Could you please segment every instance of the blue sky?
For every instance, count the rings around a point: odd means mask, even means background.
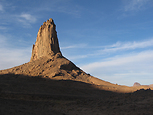
[[[153,0],[81,0],[10,0],[0,0],[0,65],[0,69],[4,69],[23,64],[30,60],[31,54],[32,44],[34,44],[36,40],[37,33],[39,29],[43,22],[52,17],[57,27],[57,32],[59,40],[60,47],[63,54],[66,57],[86,72],[90,74],[103,80],[122,85],[132,86],[134,82],[138,82],[141,84],[146,85],[153,84],[153,13]]]

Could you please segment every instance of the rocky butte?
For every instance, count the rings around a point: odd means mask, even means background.
[[[35,77],[36,76],[40,76],[44,78],[58,80],[67,80],[80,81],[82,82],[91,84],[100,89],[110,91],[126,93],[129,92],[133,92],[137,90],[142,88],[146,89],[148,88],[147,86],[131,87],[118,85],[107,82],[94,77],[86,73],[78,67],[73,63],[64,57],[61,52],[60,49],[57,36],[56,27],[56,26],[54,22],[51,18],[42,24],[38,32],[37,37],[35,44],[32,49],[32,54],[31,58],[29,62],[22,65],[18,66],[8,69],[4,70],[0,70],[0,75],[7,74],[23,75]]]

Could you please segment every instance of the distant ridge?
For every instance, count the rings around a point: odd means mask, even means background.
[[[135,86],[141,86],[141,84],[137,82],[136,82],[132,85]]]
[[[80,81],[86,83],[88,83],[94,85],[94,87],[105,90],[109,91],[126,93],[133,92],[137,90],[142,88],[146,89],[150,88],[148,86],[140,87],[131,87],[118,85],[107,82],[94,77],[86,73],[78,67],[73,63],[64,57],[61,52],[60,49],[57,36],[56,27],[55,23],[54,23],[53,19],[50,18],[50,19],[43,23],[38,32],[37,37],[35,44],[32,49],[32,54],[30,62],[26,63],[22,65],[18,66],[8,69],[4,70],[0,70],[0,74],[16,74],[21,75],[36,76],[40,76],[44,78],[47,78],[57,80],[67,80]]]

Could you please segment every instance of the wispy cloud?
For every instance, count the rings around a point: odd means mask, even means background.
[[[6,30],[7,28],[8,27],[0,26],[0,30]]]
[[[129,0],[131,1],[127,0],[126,3],[125,7],[124,5],[124,10],[127,11],[138,11],[142,9],[143,7],[144,9],[144,4],[145,6],[147,2],[151,0]]]
[[[145,77],[145,79],[149,79],[153,74],[152,70],[153,68],[153,60],[152,62],[153,54],[153,50],[148,50],[150,51],[143,51],[139,53],[129,54],[117,56],[111,57],[113,58],[108,58],[104,60],[92,63],[82,66],[80,67],[87,72],[92,74],[93,75],[102,79],[104,79],[114,83],[127,84],[127,83],[126,82],[127,78],[132,80],[128,83],[128,84],[132,85],[135,81],[135,80],[139,80],[142,78],[140,77]],[[120,81],[121,79],[121,83]],[[117,81],[119,82],[116,82]]]
[[[26,13],[22,13],[19,17],[20,17],[25,20],[31,22],[29,23],[33,23],[36,22],[36,18],[30,14]]]
[[[85,68],[87,67],[87,69],[101,67],[105,67],[118,66],[123,65],[128,63],[139,62],[143,60],[151,59],[153,56],[153,51],[151,50],[147,51],[144,51],[140,53],[137,53],[125,55],[118,56],[116,57],[108,58],[101,62],[96,62],[89,64],[85,66],[82,67]]]
[[[17,17],[18,21],[22,23],[25,27],[28,27],[32,24],[30,23],[35,23],[37,21],[36,17],[28,13],[23,13],[19,15],[17,15]]]
[[[6,69],[11,67],[19,65],[29,61],[30,60],[31,52],[31,46],[27,47],[17,48],[13,47],[9,41],[8,37],[1,35],[0,36],[0,45],[1,43],[0,48],[0,70],[2,69]]]
[[[0,48],[5,44],[6,44],[6,42],[7,38],[4,36],[0,34],[0,45],[1,43]]]
[[[4,10],[2,5],[0,3],[0,11],[3,11]]]
[[[153,39],[148,39],[150,40],[147,40],[139,42],[133,41],[135,42],[128,42],[124,43],[118,42],[114,44],[109,46],[105,46],[105,49],[100,50],[101,53],[115,52],[118,51],[129,50],[133,50],[139,48],[153,47]]]
[[[0,58],[1,56],[0,65],[0,69],[6,69],[12,67],[17,66],[24,63],[28,62],[30,59],[30,51],[31,47],[29,48],[19,48],[21,49],[13,48],[1,48],[0,51],[0,55],[1,53]]]
[[[61,47],[61,49],[67,49],[80,48],[86,48],[87,46],[87,44],[75,44],[73,45]]]
[[[66,46],[61,48],[62,50],[66,49],[70,49],[74,48],[76,49],[80,48],[87,49],[87,51],[90,51],[90,52],[86,52],[82,55],[69,55],[67,56],[71,59],[76,59],[74,60],[78,59],[91,57],[96,56],[103,56],[107,54],[108,55],[113,53],[113,54],[120,51],[120,52],[122,51],[126,52],[124,51],[134,51],[138,49],[140,49],[144,50],[144,48],[153,47],[153,39],[146,39],[148,40],[141,41],[125,42],[121,42],[119,41],[114,44],[105,46],[89,46],[86,44],[78,44],[70,46]],[[94,52],[91,53],[91,52],[92,51]]]
[[[74,56],[70,55],[66,55],[66,57],[67,57],[71,60],[77,60],[83,58],[88,58],[89,55],[87,54],[83,55],[72,55]]]

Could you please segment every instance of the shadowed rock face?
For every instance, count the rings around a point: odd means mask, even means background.
[[[33,60],[39,59],[39,58],[44,56],[51,57],[58,53],[61,55],[61,54],[58,41],[56,29],[56,25],[54,23],[53,18],[52,20],[51,18],[42,24],[40,28],[37,35],[37,39],[35,45],[33,45],[32,52],[31,60],[29,61],[35,61]]]

